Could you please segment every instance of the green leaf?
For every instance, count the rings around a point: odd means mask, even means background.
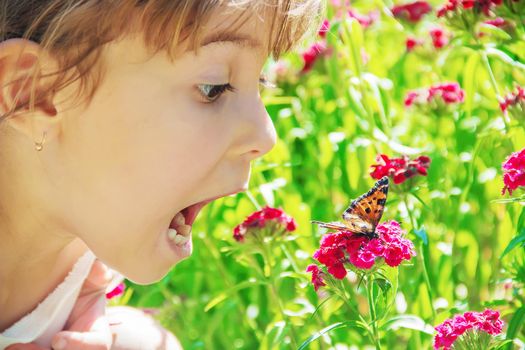
[[[512,58],[504,52],[498,49],[494,48],[486,48],[486,52],[488,56],[492,56],[498,58],[504,62],[515,67],[520,69],[525,70],[525,64]]]
[[[475,93],[475,83],[477,79],[476,75],[480,60],[480,57],[477,53],[473,52],[468,59],[464,71],[464,83],[463,83],[465,91],[465,109],[469,117],[471,116],[472,112],[473,104]]]
[[[238,284],[224,291],[215,297],[205,306],[204,311],[207,312],[211,309],[225,300],[232,294],[242,289],[253,286],[265,284],[266,283],[263,281],[249,280]]]
[[[518,235],[511,240],[508,245],[505,249],[500,258],[501,259],[502,258],[511,251],[519,245],[524,246],[525,246],[525,227],[524,227],[519,231]]]
[[[396,330],[400,328],[412,329],[430,335],[434,334],[434,327],[428,324],[421,318],[415,315],[400,315],[391,318],[382,325],[381,328],[386,331],[391,330]]]
[[[506,339],[514,339],[519,333],[520,329],[525,322],[525,306],[520,307],[522,308],[517,309],[512,318],[509,324],[506,335]],[[508,344],[510,345],[506,348],[508,349],[512,349],[512,344]]]
[[[359,323],[355,321],[347,321],[345,322],[338,322],[331,325],[319,331],[311,336],[299,346],[298,350],[302,350],[304,349],[311,343],[323,335],[335,329],[339,328],[352,326],[361,327]]]
[[[496,26],[485,23],[480,23],[478,26],[479,32],[493,36],[494,38],[498,38],[504,40],[510,40],[513,38],[507,32],[500,28],[496,27]]]

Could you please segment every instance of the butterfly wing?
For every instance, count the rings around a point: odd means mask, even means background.
[[[313,220],[311,222],[316,224],[320,226],[325,228],[332,229],[340,231],[344,230],[348,230],[348,227],[345,225],[341,223],[337,222],[333,222],[327,223],[319,221]]]
[[[375,183],[375,185],[366,193],[354,200],[342,215],[344,222],[348,227],[351,230],[356,233],[363,234],[370,237],[376,236],[375,229],[383,214],[385,204],[388,192],[388,188],[389,184],[388,177],[385,176]]]

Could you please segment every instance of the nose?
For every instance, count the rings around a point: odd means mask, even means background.
[[[237,153],[252,160],[262,156],[270,151],[274,146],[276,142],[276,131],[273,123],[260,97],[252,99],[253,103],[247,103],[239,110],[243,115],[239,118],[241,121],[238,126],[239,133]]]

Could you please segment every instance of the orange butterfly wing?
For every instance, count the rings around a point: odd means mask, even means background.
[[[387,196],[389,184],[388,177],[385,176],[375,183],[375,185],[366,193],[354,200],[342,215],[344,222],[353,232],[365,235],[369,237],[376,237],[375,229],[383,214]]]
[[[389,183],[388,177],[385,176],[376,182],[374,186],[366,193],[351,202],[350,206],[342,213],[343,223],[335,222],[328,223],[316,221],[311,222],[320,225],[318,226],[339,231],[346,230],[372,238],[377,236],[375,229],[383,214],[387,196]]]

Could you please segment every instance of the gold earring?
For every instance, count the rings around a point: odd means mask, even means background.
[[[43,148],[43,146],[45,142],[46,131],[45,133],[44,131],[42,141],[40,142],[35,142],[35,148],[37,151],[41,151]]]

